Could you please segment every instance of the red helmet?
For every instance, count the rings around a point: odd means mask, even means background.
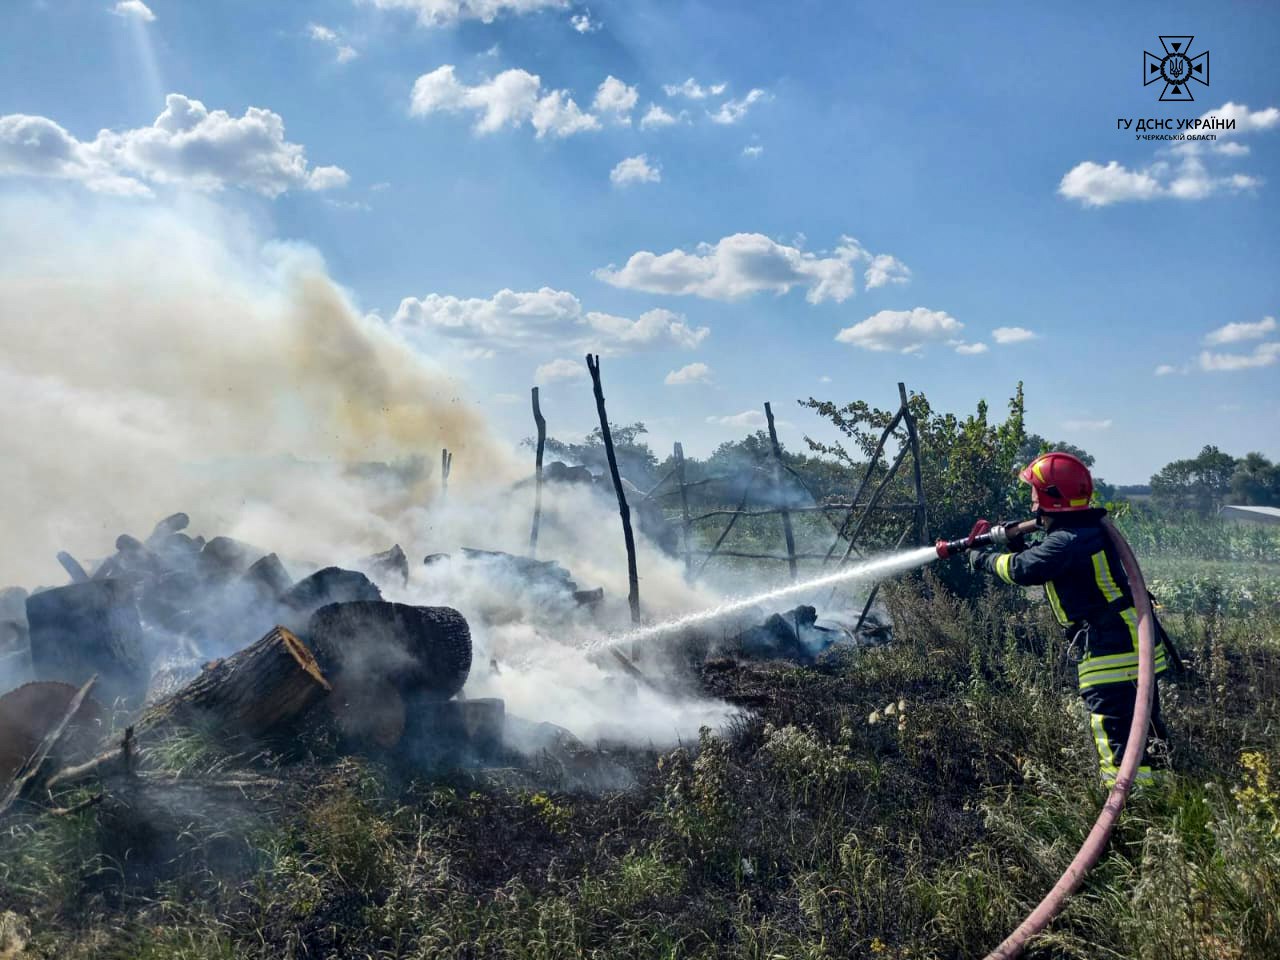
[[[1036,495],[1039,509],[1045,512],[1069,512],[1089,509],[1093,492],[1093,483],[1091,475],[1085,464],[1075,456],[1057,451],[1040,455],[1020,473],[1020,479],[1031,485]]]

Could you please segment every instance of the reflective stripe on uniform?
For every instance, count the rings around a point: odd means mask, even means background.
[[[1120,599],[1123,594],[1116,582],[1111,570],[1105,551],[1098,551],[1092,555],[1091,559],[1095,574],[1095,580],[1100,590],[1108,602]]]
[[[1104,775],[1110,770],[1113,777],[1116,769],[1114,761],[1114,753],[1104,727],[1104,715],[1094,713],[1090,715],[1091,727],[1097,752],[1099,756],[1100,766]]]
[[[1057,593],[1051,581],[1044,584],[1044,588],[1052,610],[1058,622],[1064,626],[1070,624]]]
[[[1005,553],[996,557],[994,563],[994,571],[1001,579],[1010,584],[1015,584],[1011,572],[1011,565],[1014,553]]]

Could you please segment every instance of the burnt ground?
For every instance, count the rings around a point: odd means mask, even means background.
[[[729,729],[669,751],[612,746],[507,757],[490,768],[451,772],[412,770],[392,757],[344,757],[323,734],[253,755],[226,757],[215,741],[176,740],[162,766],[189,782],[183,787],[144,784],[70,817],[31,816],[8,821],[0,843],[0,957],[344,957],[967,957],[984,955],[1052,884],[1087,831],[1102,799],[1061,639],[1042,608],[998,591],[967,604],[909,582],[888,591],[897,639],[881,649],[834,649],[813,665],[713,657],[684,681],[745,709]],[[1177,772],[1167,786],[1133,801],[1108,855],[1031,957],[1270,957],[1280,942],[1280,839],[1271,831],[1280,800],[1258,766],[1280,761],[1280,663],[1274,619],[1234,623],[1188,616],[1179,624],[1193,672],[1165,690]]]

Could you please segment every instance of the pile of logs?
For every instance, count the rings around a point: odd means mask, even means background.
[[[366,573],[330,566],[294,583],[277,556],[222,537],[206,541],[183,534],[188,518],[180,513],[161,522],[144,542],[122,534],[115,554],[88,571],[68,554],[59,556],[73,583],[24,596],[10,590],[0,596],[0,664],[30,681],[0,697],[0,813],[55,786],[129,773],[154,740],[177,727],[204,730],[230,746],[292,737],[318,724],[333,730],[337,743],[352,751],[396,751],[405,757],[423,756],[422,741],[466,737],[476,753],[494,752],[501,742],[504,717],[501,701],[452,701],[466,682],[472,659],[470,628],[456,609],[389,603]],[[391,581],[407,579],[407,562],[399,546],[356,564]],[[237,651],[201,664],[208,650]]]

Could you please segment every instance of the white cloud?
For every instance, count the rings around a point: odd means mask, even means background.
[[[720,96],[727,88],[727,84],[721,83],[704,87],[691,77],[680,84],[674,85],[664,85],[663,89],[668,97],[680,96],[695,100],[702,100],[712,96]]]
[[[143,22],[154,22],[156,17],[149,7],[141,0],[123,0],[115,4],[111,11],[114,15]]]
[[[833,382],[832,377],[825,375],[818,377],[818,382],[825,384]]]
[[[1209,372],[1231,372],[1272,366],[1280,360],[1280,342],[1272,342],[1258,343],[1250,354],[1216,353],[1202,350],[1198,358],[1198,363],[1201,370]]]
[[[408,11],[416,15],[419,24],[425,27],[448,26],[462,21],[473,20],[489,23],[503,15],[520,15],[536,13],[548,9],[562,9],[568,6],[568,0],[363,0],[379,9]]]
[[[715,244],[700,243],[692,254],[678,248],[660,255],[645,250],[633,254],[622,268],[611,266],[594,271],[597,278],[618,287],[674,295],[694,295],[708,299],[731,301],[766,290],[781,295],[798,286],[806,288],[806,300],[815,304],[830,300],[842,302],[854,294],[855,280],[854,264],[870,256],[853,238],[843,237],[837,249],[829,256],[820,256],[780,243],[758,233],[741,233],[723,238]]]
[[[603,25],[598,21],[592,20],[589,10],[585,12],[571,16],[569,21],[572,28],[580,34],[586,34],[598,31]]]
[[[608,339],[600,352],[605,352],[610,342],[620,347],[639,346],[667,342],[686,349],[693,349],[702,343],[710,334],[709,327],[692,328],[685,323],[682,316],[666,309],[658,308],[644,313],[635,321],[609,314],[598,312],[586,313],[584,320],[595,332],[607,335]]]
[[[650,310],[635,320],[598,312],[585,312],[578,298],[569,292],[544,287],[536,291],[520,292],[504,289],[487,299],[434,295],[403,299],[393,319],[393,324],[408,333],[419,330],[446,337],[504,349],[523,349],[540,343],[571,344],[585,348],[590,347],[604,354],[666,343],[689,350],[697,346],[711,333],[707,327],[691,328],[680,315],[664,309]]]
[[[988,352],[989,348],[986,343],[980,342],[973,343],[957,342],[954,343],[955,353],[963,355],[976,355]]]
[[[663,108],[656,104],[651,104],[648,110],[640,121],[640,128],[645,129],[665,127],[676,124],[685,114],[681,113],[680,117],[674,116]]]
[[[767,94],[762,90],[757,88],[751,90],[741,99],[725,101],[715,113],[707,113],[711,120],[717,124],[728,125],[736,123],[745,117],[751,106],[765,98]]]
[[[661,182],[661,168],[656,164],[650,165],[647,155],[641,154],[621,160],[612,170],[610,174],[610,180],[614,185],[623,186],[634,183]]]
[[[346,63],[358,56],[358,52],[351,46],[343,41],[336,31],[323,25],[315,23],[310,23],[307,28],[308,34],[312,40],[332,48],[337,62]]]
[[[766,427],[767,421],[763,413],[758,410],[748,410],[737,414],[721,416],[708,416],[706,419],[708,423],[748,430],[760,429]]]
[[[600,113],[613,113],[620,122],[630,123],[630,115],[638,101],[637,89],[610,75],[599,86],[593,104],[593,109]]]
[[[1280,108],[1272,107],[1252,112],[1246,105],[1228,102],[1222,106],[1203,115],[1202,119],[1217,118],[1237,121],[1234,131],[1218,131],[1219,136],[1271,130],[1280,127]]]
[[[1160,195],[1162,189],[1158,181],[1147,173],[1130,171],[1114,160],[1103,166],[1091,161],[1086,161],[1079,164],[1062,177],[1058,190],[1061,196],[1081,201],[1085,206],[1104,206],[1115,202],[1152,199]]]
[[[1029,341],[1038,338],[1038,334],[1026,328],[1015,326],[1011,327],[998,327],[993,330],[991,336],[997,344],[1006,345]]]
[[[565,91],[555,90],[539,99],[533,111],[531,121],[539,139],[548,134],[558,138],[563,138],[581,132],[599,129],[600,125],[596,117],[581,111],[573,99]]]
[[[1068,420],[1063,422],[1063,426],[1069,431],[1082,432],[1095,432],[1110,429],[1113,423],[1112,419],[1102,419],[1098,420]]]
[[[908,311],[883,310],[852,326],[841,330],[835,340],[873,351],[896,351],[904,353],[916,352],[930,342],[956,342],[964,325],[943,311],[936,311],[921,307]]]
[[[687,365],[679,369],[670,371],[663,380],[666,385],[684,385],[711,382],[711,369],[706,363],[696,362]]]
[[[1205,164],[1205,158],[1241,157],[1250,153],[1247,146],[1226,138],[1280,128],[1280,108],[1273,107],[1251,112],[1247,106],[1230,102],[1205,114],[1203,118],[1235,119],[1237,127],[1231,131],[1216,131],[1219,142],[1182,141],[1170,147],[1161,158],[1137,170],[1130,169],[1113,160],[1104,166],[1089,160],[1081,163],[1064,174],[1057,191],[1061,196],[1079,201],[1090,207],[1099,207],[1121,202],[1161,199],[1200,200],[1220,194],[1254,191],[1264,183],[1262,177],[1246,174],[1223,175]]]
[[[1239,342],[1256,339],[1261,339],[1277,329],[1277,323],[1274,317],[1268,316],[1257,322],[1237,322],[1229,323],[1210,332],[1204,338],[1205,344],[1213,346]]]
[[[238,119],[221,110],[209,111],[201,102],[176,93],[166,96],[166,106],[152,126],[119,132],[101,130],[93,141],[82,142],[48,118],[17,114],[0,117],[0,175],[37,176],[80,181],[94,191],[135,196],[151,196],[150,184],[176,184],[211,192],[230,186],[244,187],[274,197],[291,189],[326,190],[345,185],[350,177],[338,166],[309,167],[303,146],[285,141],[283,118],[269,110],[251,107]]]
[[[1181,372],[1179,368],[1169,364],[1159,364],[1154,371],[1154,375],[1159,376],[1165,376],[1175,374]]]
[[[743,156],[753,159],[757,158],[763,154],[764,150],[764,146],[754,145],[749,145],[744,147],[742,152]]]
[[[543,364],[537,367],[533,378],[540,383],[577,379],[585,377],[586,373],[583,362],[564,358],[559,358]]]
[[[909,282],[911,272],[909,268],[894,256],[883,254],[870,257],[870,263],[865,274],[865,285],[868,290],[891,284],[900,285]]]
[[[527,122],[533,126],[539,139],[548,134],[562,138],[581,131],[598,129],[600,124],[594,116],[582,112],[566,91],[556,90],[543,93],[539,77],[521,69],[509,69],[482,83],[470,86],[457,81],[453,65],[445,65],[416,79],[411,96],[410,113],[419,116],[437,112],[469,112],[478,114],[474,129],[479,134],[494,133],[506,127],[518,127]]]

